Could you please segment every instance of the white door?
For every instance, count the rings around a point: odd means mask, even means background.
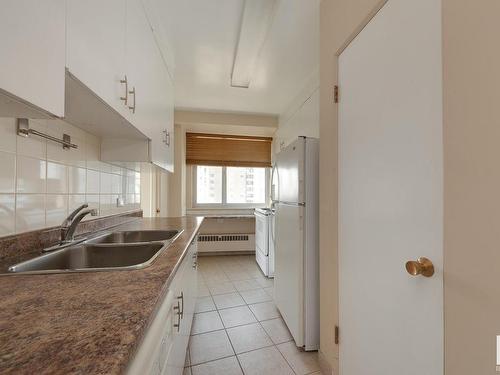
[[[443,375],[443,164],[442,117],[441,0],[389,0],[339,57],[340,102],[339,107],[339,251],[340,323],[340,367],[342,375]],[[432,277],[412,276],[405,270],[405,263],[420,257],[427,257],[434,263],[435,273]]]

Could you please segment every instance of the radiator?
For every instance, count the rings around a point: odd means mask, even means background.
[[[198,251],[201,252],[251,252],[255,251],[255,234],[200,234],[198,237]]]

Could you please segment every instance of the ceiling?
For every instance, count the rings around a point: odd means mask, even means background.
[[[231,87],[231,74],[239,36],[244,0],[163,0],[161,12],[175,55],[175,108],[217,111],[232,111],[248,113],[279,114],[285,111],[292,100],[317,74],[319,63],[319,0],[277,0],[276,12],[268,35],[260,53],[250,85],[248,89]]]

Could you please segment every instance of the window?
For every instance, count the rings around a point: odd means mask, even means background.
[[[193,202],[195,206],[202,206],[206,205],[223,206],[252,207],[265,204],[267,193],[268,169],[257,167],[233,167],[201,166],[194,166],[194,180],[196,184],[195,192]]]
[[[222,171],[223,167],[203,166],[197,166],[197,175],[196,182],[197,190],[196,195],[198,204],[222,204]]]

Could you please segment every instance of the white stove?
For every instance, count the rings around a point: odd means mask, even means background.
[[[274,210],[269,208],[259,208],[255,210],[255,220],[256,225],[255,232],[256,260],[259,266],[266,277],[274,277]]]

